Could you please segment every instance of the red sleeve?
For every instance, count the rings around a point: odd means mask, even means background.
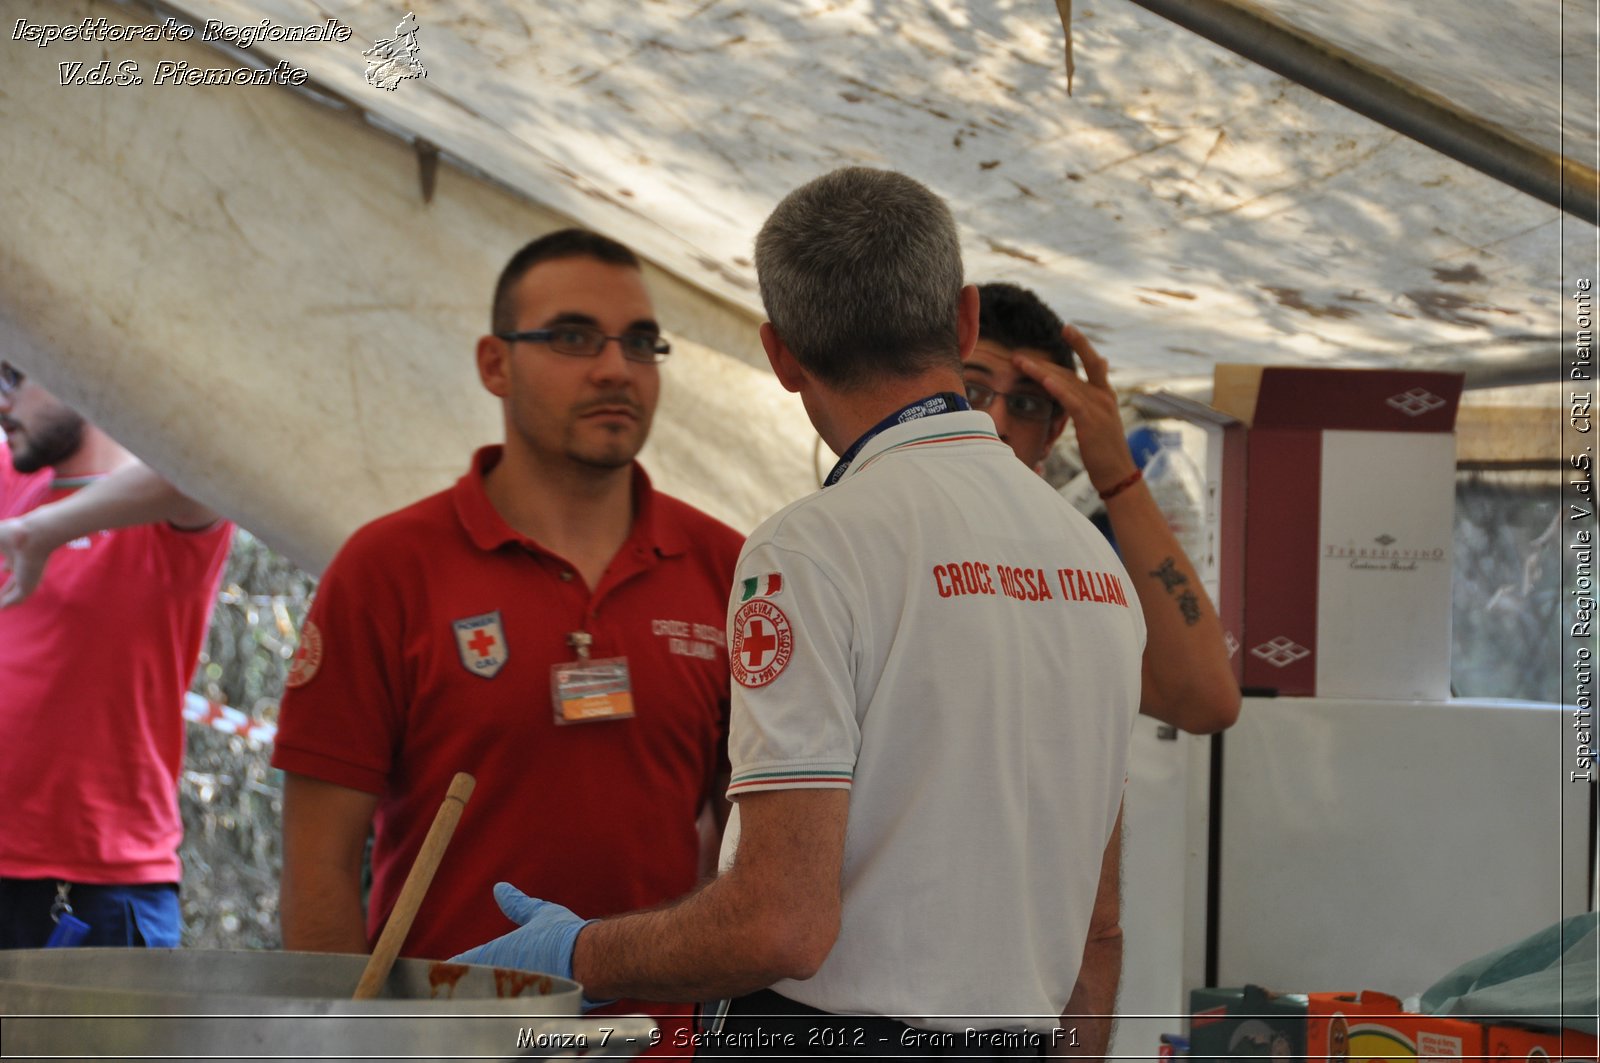
[[[166,522],[159,522],[149,525],[153,533],[158,536],[172,549],[192,551],[195,555],[210,560],[220,552],[224,560],[231,546],[235,525],[225,518],[220,518],[203,527],[181,528]]]
[[[408,614],[394,581],[385,570],[382,536],[364,528],[346,544],[325,572],[302,630],[300,644],[285,685],[272,764],[279,769],[378,795],[383,795],[403,730],[408,684],[402,655]]]
[[[732,528],[719,523],[719,585],[722,589],[724,600],[731,596],[734,573],[745,541],[745,536]],[[728,750],[728,741],[731,712],[731,676],[726,679],[718,705],[720,719],[714,783],[731,776],[731,763]],[[725,631],[723,660],[726,667],[727,659],[728,639]],[[713,795],[720,800],[724,795],[720,789]]]

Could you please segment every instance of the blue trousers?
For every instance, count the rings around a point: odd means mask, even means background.
[[[178,947],[181,942],[181,913],[177,883],[130,885],[72,884],[68,896],[73,915],[90,925],[85,947]],[[50,915],[57,895],[58,880],[0,878],[0,949],[28,949],[44,947],[55,925]]]

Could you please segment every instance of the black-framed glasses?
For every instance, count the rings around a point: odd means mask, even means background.
[[[15,394],[25,379],[25,374],[6,362],[0,362],[0,396],[9,397]]]
[[[590,358],[599,356],[608,341],[616,339],[625,358],[631,361],[648,364],[657,364],[671,352],[670,343],[654,332],[631,331],[618,335],[606,335],[601,328],[589,325],[571,324],[520,332],[496,333],[497,338],[509,342],[525,342],[545,344],[558,353],[569,356]]]
[[[1047,396],[1034,393],[1002,393],[982,383],[968,380],[965,385],[967,399],[974,410],[987,411],[998,397],[1004,399],[1006,409],[1009,415],[1023,421],[1044,423],[1053,419],[1059,411],[1057,404]]]

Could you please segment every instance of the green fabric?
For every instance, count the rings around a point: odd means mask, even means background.
[[[1596,1034],[1600,995],[1600,929],[1595,911],[1565,919],[1514,944],[1463,964],[1432,986],[1421,998],[1421,1011],[1434,1014],[1481,1015],[1510,1018],[1524,1025],[1552,1030],[1564,1028]]]

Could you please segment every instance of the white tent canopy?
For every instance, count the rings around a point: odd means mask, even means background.
[[[1591,223],[1600,220],[1600,174],[1596,174],[1595,100],[1596,12],[1593,4],[1584,0],[1540,0],[1518,5],[1514,19],[1501,6],[1460,1],[1426,4],[1331,3],[1324,0],[1132,0],[1193,31],[1396,130]]]
[[[744,528],[814,484],[814,439],[797,404],[772,383],[759,353],[751,242],[763,217],[790,187],[838,165],[901,168],[948,197],[963,229],[971,279],[1009,279],[1036,289],[1110,356],[1120,388],[1204,381],[1216,361],[1356,365],[1441,365],[1556,381],[1567,266],[1594,262],[1595,228],[1264,70],[1124,0],[1077,0],[1073,96],[1065,94],[1062,27],[1052,4],[1033,2],[789,0],[683,2],[427,0],[414,6],[425,76],[386,92],[366,83],[363,50],[391,35],[406,9],[344,0],[181,0],[153,5],[95,0],[0,0],[4,23],[72,24],[88,16],[124,23],[316,25],[332,17],[353,31],[348,42],[258,42],[245,51],[201,41],[34,43],[6,35],[0,113],[0,340],[6,352],[176,480],[315,569],[357,523],[451,480],[473,445],[498,436],[497,412],[475,383],[470,356],[497,268],[526,238],[563,223],[579,222],[623,239],[648,258],[661,316],[677,345],[647,463],[660,484]],[[1287,12],[1380,59],[1435,53],[1446,71],[1459,41],[1476,41],[1467,88],[1495,73],[1514,88],[1486,92],[1528,138],[1593,148],[1593,94],[1576,100],[1573,54],[1593,56],[1594,4],[1545,1],[1462,20],[1468,5],[1312,4]],[[304,87],[155,85],[161,60],[207,66],[288,64],[307,73]],[[136,62],[144,85],[61,85],[62,63]],[[292,442],[293,464],[260,437]]]

